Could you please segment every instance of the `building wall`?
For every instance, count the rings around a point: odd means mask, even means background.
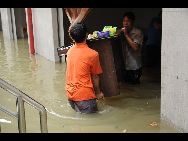
[[[187,48],[188,42],[188,8],[163,8],[162,18],[163,22],[162,41],[162,57],[161,80],[161,116],[162,120],[168,123],[183,132],[188,132],[188,95],[188,54],[187,56],[188,50],[188,46]]]
[[[35,53],[37,53],[42,56],[54,62],[60,61],[59,60],[57,52],[58,42],[57,21],[57,13],[56,8],[32,8],[33,25],[34,39]]]

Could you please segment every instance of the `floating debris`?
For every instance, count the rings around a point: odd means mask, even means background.
[[[121,132],[126,133],[126,129]]]
[[[155,122],[150,122],[149,126],[150,125],[151,126],[155,126],[159,125]]]
[[[12,122],[5,119],[0,119],[0,122],[6,123],[10,123]]]
[[[54,100],[56,98],[48,98],[48,100],[52,100],[53,99]]]

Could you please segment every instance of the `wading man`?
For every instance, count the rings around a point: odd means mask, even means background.
[[[98,111],[96,99],[103,99],[104,101],[104,94],[100,91],[99,82],[99,76],[98,74],[102,73],[102,71],[99,60],[99,56],[98,52],[94,51],[95,50],[90,49],[86,43],[86,40],[88,35],[86,26],[82,23],[76,23],[76,24],[72,26],[69,33],[75,44],[74,46],[70,48],[67,54],[67,60],[66,58],[67,63],[66,80],[66,86],[65,88],[67,92],[68,100],[72,108],[77,112],[79,112],[85,114],[94,113]]]
[[[140,78],[142,74],[142,58],[141,54],[143,39],[143,35],[142,31],[135,27],[134,26],[135,17],[134,13],[130,12],[126,12],[123,17],[123,28],[117,31],[117,33],[120,37],[120,38],[122,45],[122,51],[125,64],[126,76],[124,79],[125,82],[129,82],[133,84],[140,84]]]

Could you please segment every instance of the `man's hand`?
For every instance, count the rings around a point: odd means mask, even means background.
[[[97,99],[99,99],[97,100],[101,99],[105,100],[104,95],[101,91],[100,93],[96,94],[95,94]]]
[[[100,91],[99,82],[99,75],[97,74],[93,74],[91,75],[93,86],[95,91],[95,95],[97,99],[101,99],[106,100],[104,98],[104,94]]]
[[[128,36],[128,31],[125,27],[123,28],[122,28],[125,36]]]

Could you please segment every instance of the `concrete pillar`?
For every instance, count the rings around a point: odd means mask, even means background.
[[[1,16],[2,26],[3,32],[3,36],[9,39],[13,39],[12,25],[11,12],[10,8],[1,8]]]
[[[57,9],[55,8],[32,8],[33,21],[33,25],[34,39],[35,53],[36,53],[54,62],[58,62],[59,60],[58,54],[57,51],[57,47],[59,47],[58,33],[57,14]]]
[[[161,79],[161,116],[162,120],[166,122],[183,132],[188,132],[188,94],[188,54],[187,56],[188,50],[188,46],[187,48],[188,42],[188,8],[163,8],[162,19],[163,24],[162,30],[163,28],[162,35],[162,56]]]
[[[0,31],[2,31],[2,27],[1,16],[1,9],[0,11]]]

